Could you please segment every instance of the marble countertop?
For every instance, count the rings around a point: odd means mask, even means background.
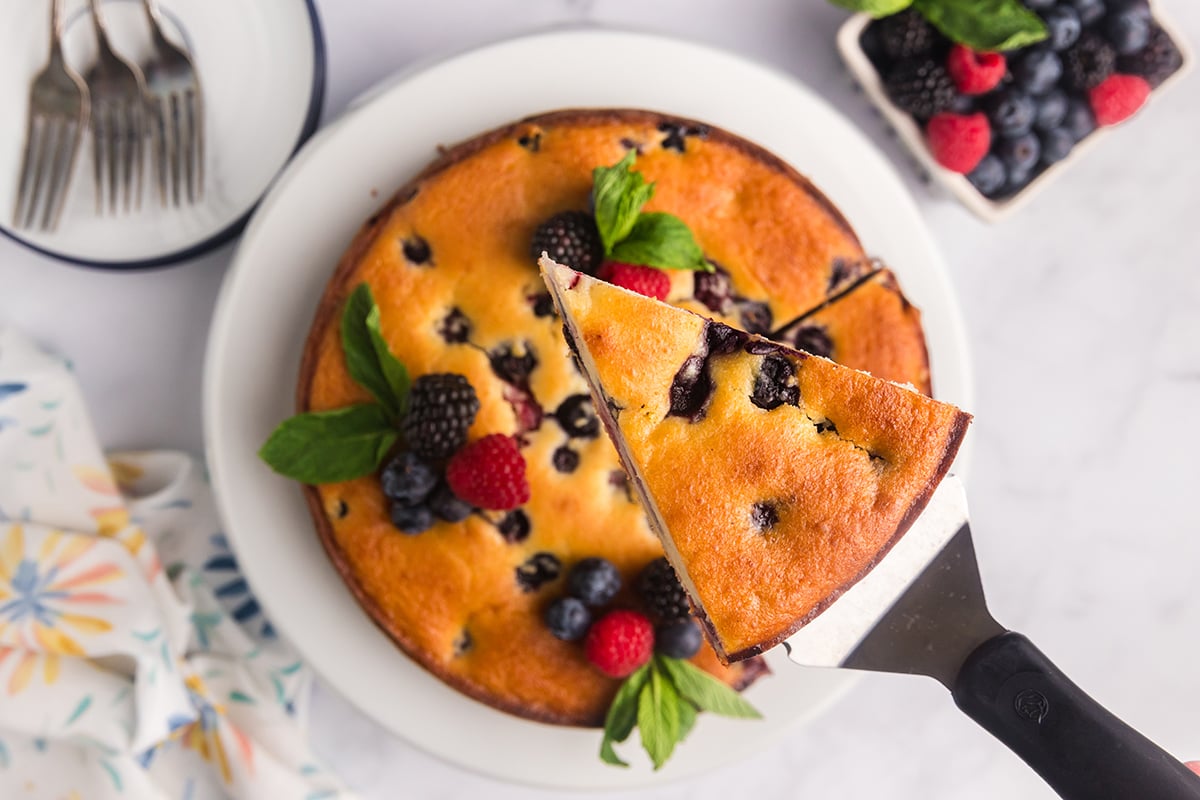
[[[832,43],[844,13],[821,2],[792,0],[513,0],[416,2],[318,0],[330,57],[325,121],[335,118],[353,97],[392,72],[421,59],[558,23],[585,22],[656,31],[712,44],[769,63],[805,82],[860,125],[887,155],[897,161],[946,257],[964,311],[976,378],[970,493],[983,578],[998,620],[1029,635],[1099,701],[1179,757],[1200,757],[1200,507],[1194,497],[1200,480],[1200,233],[1200,161],[1194,156],[1200,119],[1200,72],[1192,74],[1137,119],[1096,146],[1065,178],[999,226],[984,226],[942,192],[922,184],[900,148],[853,90]],[[201,451],[201,366],[211,307],[232,250],[228,247],[182,267],[145,273],[111,274],[64,266],[0,239],[0,320],[18,326],[74,360],[105,443],[114,447],[173,446]],[[742,763],[673,786],[624,797],[860,797],[932,800],[1054,797],[1033,773],[956,710],[940,686],[926,679],[869,675],[834,709]],[[366,797],[511,798],[544,793],[495,782],[447,765],[387,734],[322,685],[315,699],[312,736],[319,753]],[[1190,42],[1200,43],[1200,5],[1190,0],[1161,0]]]

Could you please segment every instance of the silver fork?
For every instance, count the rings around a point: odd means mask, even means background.
[[[66,65],[62,51],[62,0],[51,0],[51,42],[48,62],[31,84],[27,132],[13,220],[14,228],[30,228],[37,224],[42,230],[51,231],[56,228],[62,211],[83,129],[87,124],[89,109],[88,91],[81,77]]]
[[[98,44],[98,57],[85,76],[91,99],[91,128],[93,140],[93,164],[96,211],[103,214],[105,196],[109,213],[116,213],[120,204],[126,212],[141,205],[145,130],[145,83],[140,70],[115,52],[111,45],[101,12],[101,0],[91,0],[92,17]]]
[[[163,32],[162,20],[155,0],[142,0],[152,31],[154,55],[142,65],[148,92],[152,155],[161,202],[164,206],[168,204],[168,194],[174,206],[179,206],[185,185],[187,202],[195,203],[203,196],[205,165],[204,102],[198,74],[187,52],[167,39]]]

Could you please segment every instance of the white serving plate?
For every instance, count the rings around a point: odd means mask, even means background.
[[[1045,169],[1019,192],[1005,199],[992,200],[979,193],[965,176],[947,169],[938,164],[926,147],[924,134],[914,118],[893,105],[885,91],[882,78],[862,49],[860,43],[861,33],[873,19],[869,14],[861,13],[851,17],[838,29],[837,44],[841,55],[856,81],[924,170],[981,219],[991,223],[998,222],[1023,207],[1080,159],[1100,141],[1112,133],[1119,125],[1099,128],[1076,145],[1067,158]],[[1153,91],[1146,105],[1132,120],[1146,112],[1163,90],[1177,83],[1192,68],[1194,57],[1187,41],[1169,19],[1164,16],[1161,4],[1150,0],[1154,18],[1172,38],[1182,54],[1183,62],[1180,69]]]
[[[704,717],[664,769],[653,773],[635,741],[624,747],[634,766],[626,771],[598,761],[599,731],[542,725],[504,714],[452,690],[404,656],[356,604],[319,545],[298,486],[272,473],[255,454],[274,426],[291,414],[302,346],[319,298],[343,250],[363,221],[436,155],[436,149],[529,114],[569,107],[642,107],[705,120],[764,145],[812,177],[854,224],[868,251],[887,257],[910,298],[923,309],[937,395],[970,409],[971,383],[960,314],[940,256],[894,169],[862,135],[818,97],[789,77],[718,50],[651,35],[601,30],[560,30],[488,45],[391,79],[314,138],[294,159],[252,218],[219,297],[208,348],[205,381],[205,436],[216,496],[238,559],[272,620],[325,680],[385,728],[448,761],[496,778],[562,789],[643,787],[698,774],[769,747],[792,727],[830,705],[855,679],[847,672],[800,669],[775,652],[768,657],[776,673],[757,682],[746,694],[766,715],[760,723]],[[615,58],[627,52],[654,52],[654,59]]]
[[[6,110],[6,123],[0,126],[0,232],[43,254],[82,265],[112,269],[134,269],[178,263],[218,246],[239,234],[254,206],[295,151],[316,128],[324,93],[325,53],[319,22],[313,0],[160,0],[168,36],[188,47],[202,82],[206,113],[206,191],[201,203],[179,208],[161,207],[147,157],[141,212],[121,215],[97,215],[95,209],[91,134],[83,136],[59,227],[53,232],[13,228],[12,219],[25,136],[30,82],[46,62],[50,32],[49,2],[0,2],[0,107]],[[139,64],[150,51],[150,31],[140,0],[106,0],[100,7],[115,50]],[[65,0],[63,56],[82,75],[94,60],[97,47],[87,0]]]

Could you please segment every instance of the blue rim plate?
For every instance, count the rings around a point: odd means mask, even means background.
[[[117,216],[98,216],[95,211],[90,134],[85,134],[75,165],[62,220],[54,233],[13,228],[12,215],[26,124],[29,84],[48,56],[50,2],[11,3],[0,6],[0,29],[6,45],[0,48],[0,107],[8,111],[12,124],[0,126],[0,233],[37,252],[75,265],[112,270],[137,270],[178,264],[216,248],[240,234],[257,204],[292,156],[317,129],[325,93],[326,53],[319,17],[313,0],[159,0],[170,34],[190,48],[205,90],[208,180],[204,199],[193,207],[162,208],[151,188],[148,162],[141,211]],[[137,62],[147,54],[150,30],[137,0],[106,0],[101,9],[116,49]],[[97,47],[86,0],[66,0],[64,50],[68,62],[82,73],[91,64]]]

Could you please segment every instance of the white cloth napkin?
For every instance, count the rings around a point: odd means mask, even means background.
[[[59,800],[256,798],[312,800],[350,797],[338,781],[315,764],[303,731],[311,674],[287,645],[277,639],[254,599],[220,530],[203,466],[185,453],[162,451],[103,455],[94,436],[79,388],[67,363],[44,352],[11,329],[0,328],[0,798],[53,798]]]

